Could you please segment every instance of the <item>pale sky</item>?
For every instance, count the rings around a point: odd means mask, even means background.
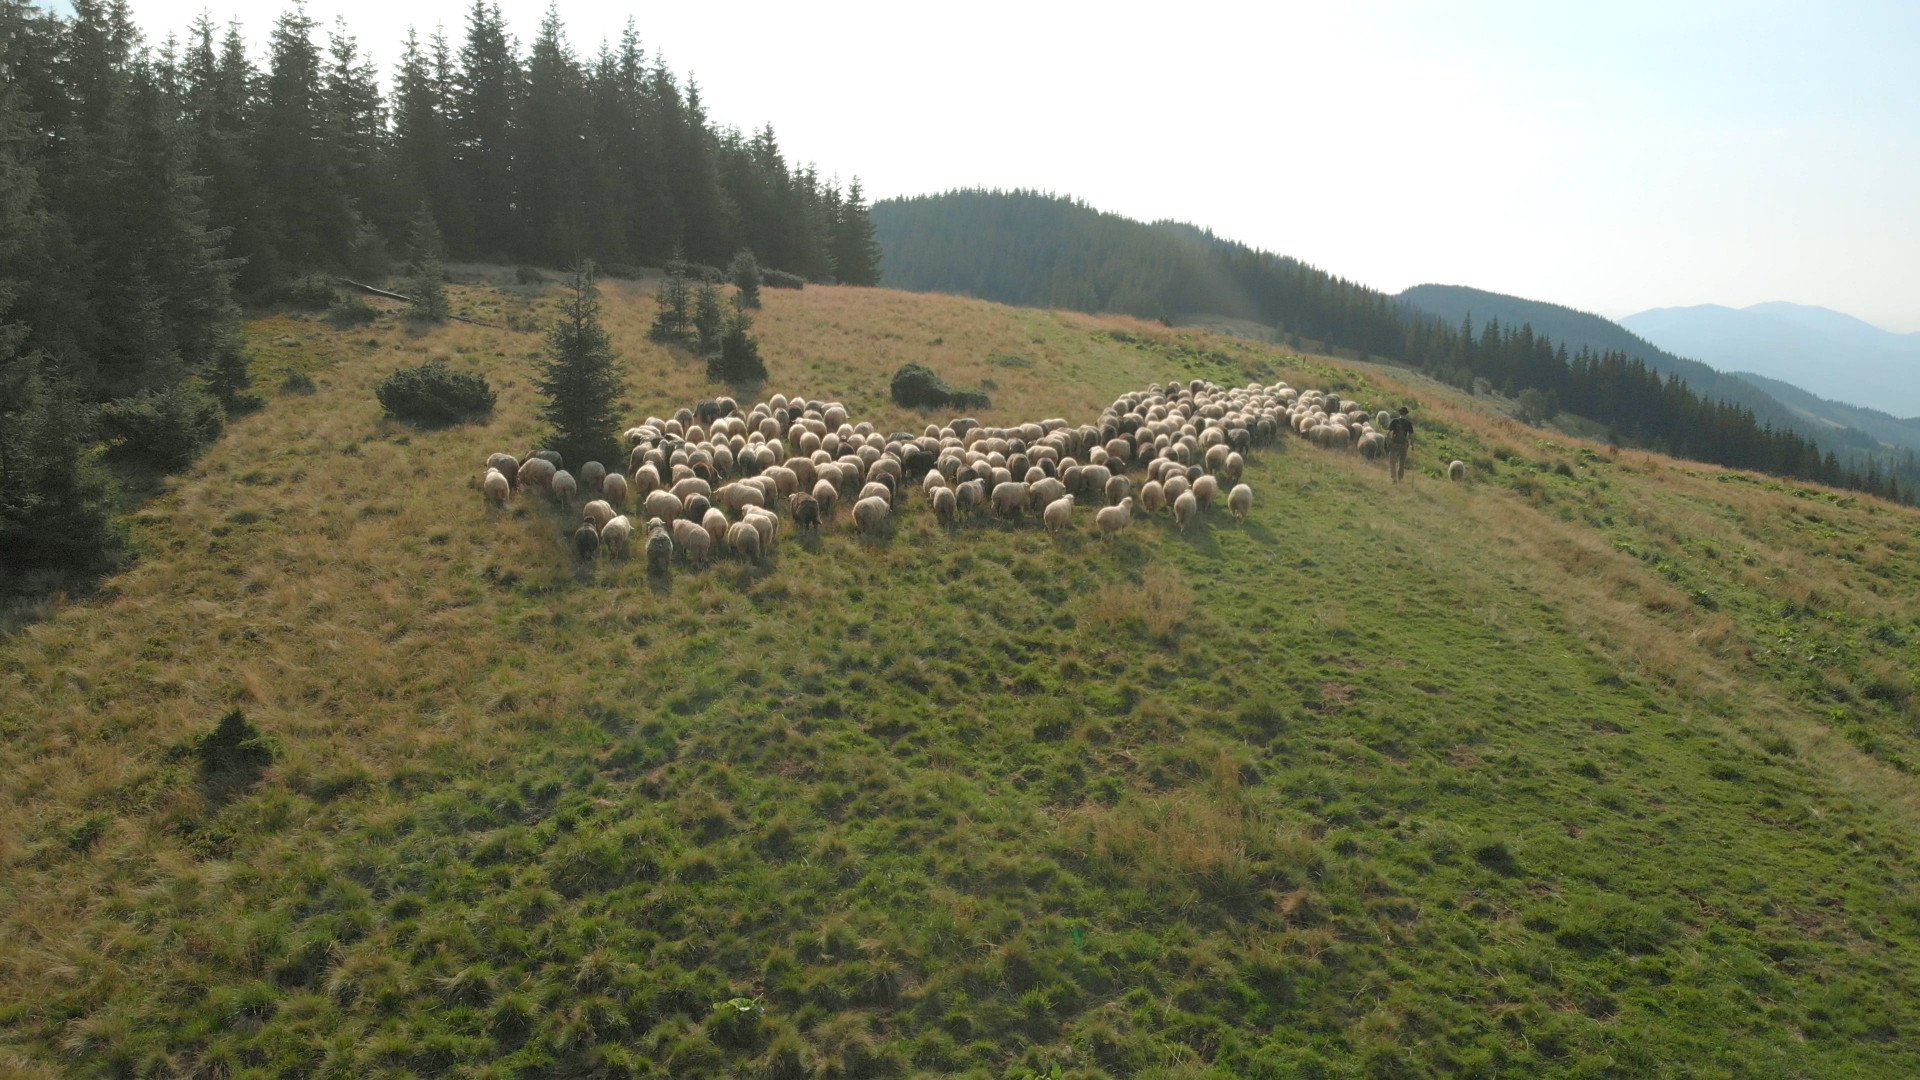
[[[1785,300],[1834,307],[1897,331],[1920,331],[1920,2],[1390,3],[972,3],[941,6],[896,2],[612,4],[565,0],[559,6],[577,51],[589,55],[633,14],[647,48],[699,79],[715,121],[748,129],[771,121],[790,159],[862,179],[871,198],[976,186],[1037,188],[1076,196],[1099,208],[1145,219],[1176,217],[1391,292],[1423,281],[1472,285],[1620,316],[1653,306]],[[384,66],[395,60],[406,25],[444,24],[457,42],[469,4],[463,0],[309,0],[309,14],[328,25],[338,13]],[[132,0],[136,17],[155,40],[207,7],[220,20],[237,14],[258,43],[283,5],[225,0]],[[523,43],[547,5],[501,3]]]

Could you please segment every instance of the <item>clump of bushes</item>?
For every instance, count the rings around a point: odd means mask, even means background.
[[[718,285],[724,283],[728,280],[726,273],[718,267],[690,262],[683,259],[671,259],[666,262],[663,269],[669,277],[677,276],[696,281]]]
[[[443,359],[437,358],[417,366],[399,369],[382,380],[376,389],[376,395],[387,414],[395,418],[428,425],[452,424],[489,415],[497,397],[483,376],[476,373],[455,371]]]
[[[316,392],[316,385],[311,377],[307,373],[299,371],[292,371],[287,374],[279,386],[282,393],[297,394],[311,394]]]
[[[223,432],[226,412],[220,402],[195,382],[184,380],[162,391],[148,391],[102,405],[98,415],[101,435],[113,444],[116,456],[170,471],[186,467]]]
[[[648,333],[657,342],[679,344],[706,358],[708,377],[737,385],[763,381],[769,374],[751,333],[752,320],[740,306],[730,314],[722,301],[720,287],[710,281],[692,285],[687,276],[671,269],[675,264],[670,262],[670,270],[658,293],[658,310]],[[736,268],[740,268],[742,259],[735,259]],[[749,262],[752,256],[742,253]]]
[[[329,322],[337,328],[349,328],[367,325],[376,320],[378,311],[358,297],[340,294],[327,310],[327,317]]]
[[[770,288],[792,289],[796,290],[803,289],[806,284],[806,279],[800,275],[778,270],[768,269],[762,269],[761,274],[762,284]]]
[[[969,409],[990,407],[990,400],[984,392],[951,387],[932,370],[920,364],[909,363],[897,370],[892,377],[890,387],[891,398],[900,405],[913,408],[946,408]]]

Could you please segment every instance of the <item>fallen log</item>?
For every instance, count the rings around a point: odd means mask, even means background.
[[[340,283],[363,291],[372,295],[412,304],[416,302],[414,298],[398,293],[376,287],[350,279],[339,278]],[[460,315],[449,313],[448,318],[461,322],[489,328],[500,329],[500,325]]]

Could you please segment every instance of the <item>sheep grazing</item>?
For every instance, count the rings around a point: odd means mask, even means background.
[[[536,489],[550,489],[551,482],[558,472],[558,468],[545,458],[537,457],[530,457],[520,465],[516,471],[519,486],[523,488]]]
[[[1217,479],[1210,475],[1203,475],[1193,481],[1191,492],[1194,496],[1201,510],[1209,509],[1213,501],[1218,495],[1219,487]]]
[[[600,534],[591,524],[583,522],[574,532],[573,540],[576,557],[583,562],[589,562],[596,559],[601,542]]]
[[[624,515],[618,515],[610,518],[600,526],[600,535],[601,543],[611,557],[624,557],[628,552],[633,529],[632,521]]]
[[[578,476],[578,480],[583,489],[589,492],[598,492],[608,470],[598,461],[588,461],[582,465]]]
[[[1114,475],[1106,482],[1104,494],[1109,505],[1116,505],[1130,495],[1132,490],[1132,480],[1124,475]]]
[[[1156,514],[1165,507],[1167,502],[1162,484],[1158,481],[1150,480],[1141,486],[1140,499],[1142,510],[1149,515]]]
[[[1467,467],[1464,461],[1454,460],[1448,465],[1448,476],[1451,481],[1459,482],[1465,480]]]
[[[628,493],[628,482],[626,476],[618,472],[609,473],[602,479],[600,490],[603,499],[616,508],[624,506]]]
[[[932,507],[937,520],[944,525],[952,525],[958,517],[958,496],[953,488],[942,487],[933,491],[931,498]]]
[[[582,519],[592,524],[597,528],[603,528],[616,514],[612,507],[603,500],[593,500],[584,506],[582,512]]]
[[[1237,483],[1243,475],[1245,466],[1245,458],[1238,452],[1230,452],[1227,457],[1225,464],[1220,474],[1223,480]]]
[[[647,495],[642,505],[645,514],[650,518],[656,517],[669,522],[681,516],[683,512],[683,503],[669,491],[655,490]]]
[[[498,468],[488,468],[483,483],[483,492],[488,503],[493,506],[504,506],[510,494],[511,487],[505,475]]]
[[[671,535],[675,548],[683,553],[689,561],[699,565],[704,565],[714,540],[707,530],[699,524],[689,520],[681,519],[672,523]]]
[[[1024,482],[1007,481],[994,486],[991,495],[992,506],[999,512],[1017,516],[1026,506],[1028,495],[1028,488]]]
[[[885,524],[891,509],[886,500],[876,497],[867,497],[859,500],[854,504],[852,518],[855,528],[862,533],[875,533]]]
[[[726,538],[728,548],[736,558],[744,562],[758,563],[760,559],[761,545],[761,533],[751,524],[745,521],[733,522],[728,528]]]
[[[551,450],[536,450],[531,453],[530,457],[547,460],[558,470],[564,467],[564,462],[559,452]]]
[[[651,518],[647,524],[647,536],[645,548],[649,574],[664,574],[669,570],[674,546],[670,533],[665,522],[658,518]]]
[[[1132,497],[1126,497],[1116,506],[1101,508],[1096,514],[1095,525],[1101,535],[1113,535],[1127,528],[1130,523],[1133,501]]]
[[[724,513],[718,508],[709,508],[699,521],[700,527],[709,534],[712,547],[716,549],[723,548],[729,525]]]
[[[820,507],[818,501],[808,494],[797,492],[789,497],[790,512],[797,529],[810,530],[817,529],[820,523]]]
[[[779,520],[775,513],[760,507],[748,507],[744,512],[741,520],[750,525],[761,534],[761,551],[768,555],[772,554],[778,536]]]
[[[1192,491],[1188,490],[1181,493],[1173,502],[1173,515],[1180,530],[1184,532],[1187,526],[1198,514],[1199,504]]]
[[[1043,515],[1043,523],[1049,533],[1057,533],[1070,528],[1075,497],[1071,495],[1064,495],[1046,505]]]
[[[1180,496],[1188,492],[1191,486],[1190,482],[1183,473],[1176,473],[1163,482],[1163,494],[1170,504],[1177,501]]]
[[[1228,498],[1228,506],[1231,513],[1237,520],[1244,522],[1250,512],[1252,501],[1252,489],[1247,485],[1243,483],[1235,486],[1230,492]]]
[[[493,453],[487,459],[485,467],[490,470],[497,470],[512,484],[516,478],[520,465],[520,461],[511,455],[503,453]]]

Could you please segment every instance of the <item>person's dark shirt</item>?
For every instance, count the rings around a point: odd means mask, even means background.
[[[1401,442],[1410,441],[1414,428],[1413,423],[1409,417],[1403,416],[1395,416],[1389,421],[1388,428],[1389,436],[1392,441]]]

